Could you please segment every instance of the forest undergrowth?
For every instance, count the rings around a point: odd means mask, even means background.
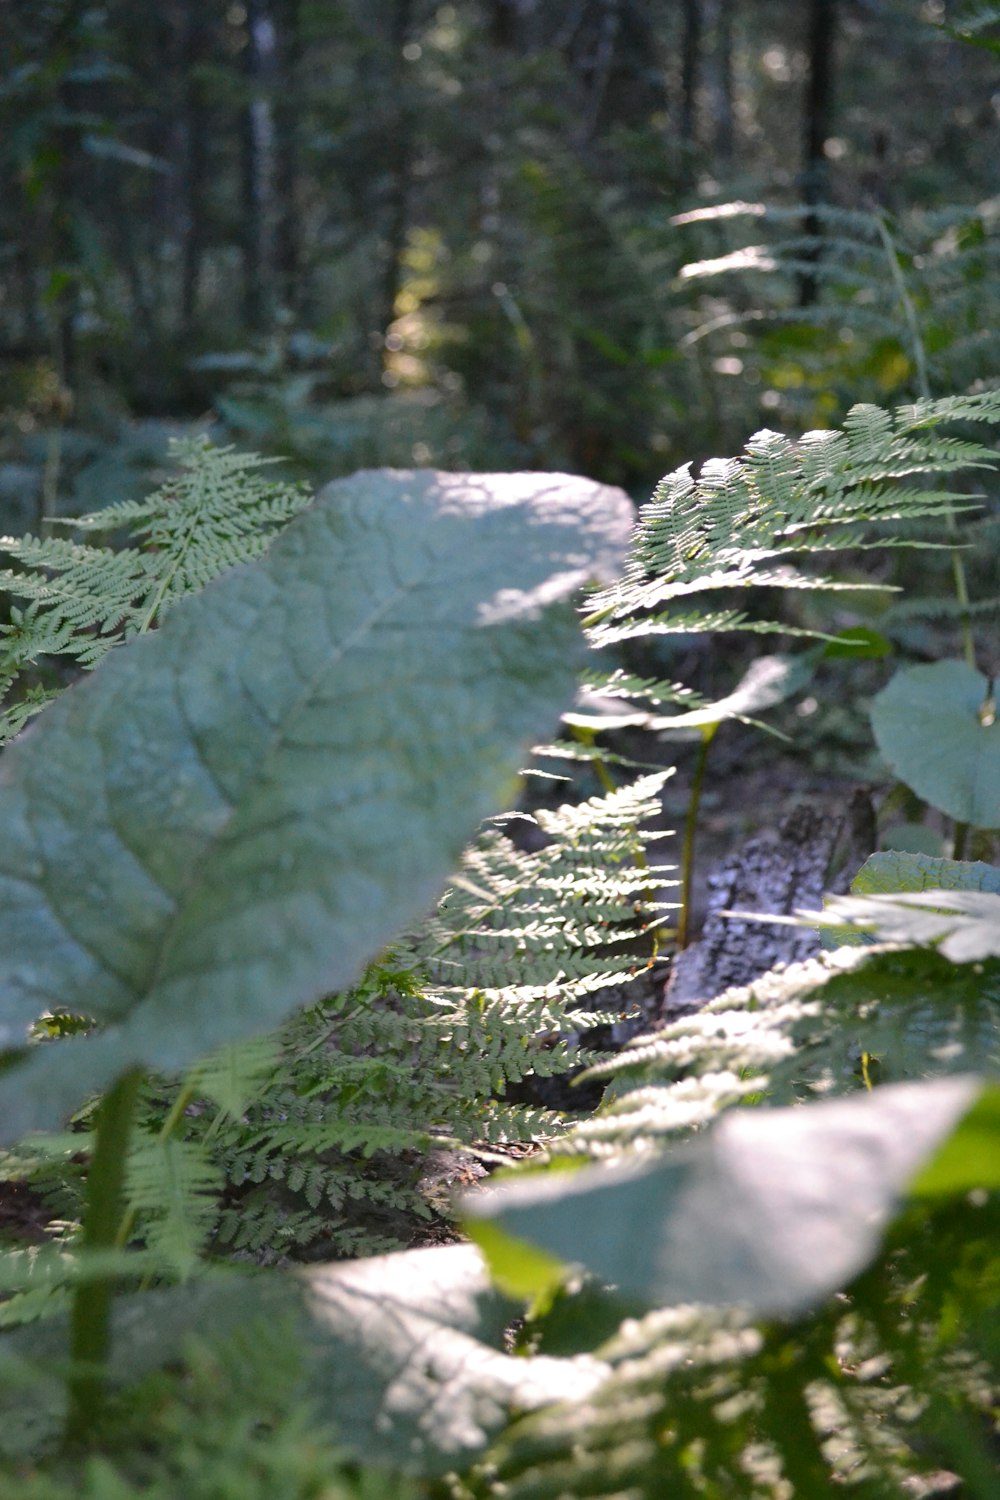
[[[175,475],[149,499],[83,518],[81,540],[7,540],[0,924],[5,1202],[27,1204],[3,1253],[4,1485],[31,1500],[159,1494],[530,1496],[661,1494],[819,1500],[834,1485],[860,1497],[993,1496],[997,1472],[1000,878],[993,863],[1000,781],[990,645],[970,542],[990,546],[995,390],[898,407],[855,406],[842,426],[791,439],[763,430],[736,456],[667,475],[636,521],[622,493],[566,476],[367,472],[311,495],[272,480],[257,460],[202,444],[178,450]],[[843,699],[858,672],[874,686],[869,719],[881,762],[896,779],[882,847],[812,922],[828,934],[823,954],[719,995],[592,1063],[583,1081],[605,1091],[596,1112],[526,1106],[523,1081],[579,1069],[573,1037],[607,1019],[612,994],[625,1032],[649,1024],[628,997],[654,994],[688,930],[694,852],[718,733],[728,724],[792,728],[802,702]],[[953,574],[956,657],[912,662],[908,617],[878,567],[905,548]],[[676,839],[663,834],[664,750],[678,736],[694,745],[694,780]],[[691,641],[743,641],[728,682],[695,688],[675,675]],[[528,745],[537,795],[498,819]],[[447,1191],[526,1153],[523,1164],[455,1202]],[[546,742],[556,701],[567,706],[559,738]]]

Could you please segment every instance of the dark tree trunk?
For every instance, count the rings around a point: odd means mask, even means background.
[[[714,57],[715,89],[715,149],[721,165],[725,168],[731,167],[735,152],[733,54],[733,18],[734,0],[716,0]]]
[[[393,320],[402,278],[402,266],[407,236],[415,121],[406,71],[408,65],[403,53],[413,27],[414,0],[394,0],[387,43],[389,96],[395,103],[389,112],[385,140],[386,162],[386,187],[376,325],[373,335],[379,380],[385,372],[386,352],[385,337]]]
[[[184,118],[183,157],[184,224],[180,300],[180,320],[182,337],[190,336],[197,315],[199,282],[207,238],[207,192],[209,177],[209,113],[201,70],[208,57],[210,48],[210,29],[205,19],[205,8],[201,0],[186,0],[181,49],[181,68],[184,88],[183,111]]]
[[[523,43],[523,11],[519,0],[491,0],[488,11],[490,40],[493,46],[512,51],[520,50]]]
[[[47,297],[50,304],[55,358],[60,381],[72,398],[75,394],[77,379],[76,325],[80,298],[79,276],[80,270],[77,240],[78,191],[80,172],[79,127],[77,120],[85,101],[81,95],[81,85],[71,77],[77,49],[83,45],[84,7],[82,0],[76,0],[67,7],[57,29],[55,51],[65,65],[55,90],[60,121],[55,130],[56,160],[51,181],[52,191],[50,229],[53,266]]]
[[[246,43],[243,53],[246,97],[241,117],[240,149],[241,246],[243,263],[242,318],[249,332],[261,332],[266,322],[267,301],[269,208],[273,129],[270,105],[266,91],[273,70],[275,43],[275,33],[265,0],[247,0]]]
[[[586,99],[584,126],[584,139],[590,141],[596,133],[614,62],[616,44],[621,23],[619,0],[602,0],[597,22],[591,55],[588,60]]]
[[[688,156],[696,144],[698,133],[698,97],[701,79],[703,20],[703,9],[702,0],[683,0],[683,29],[681,47],[681,87],[680,140]]]
[[[810,0],[808,43],[809,69],[805,97],[803,195],[809,209],[804,224],[806,235],[815,242],[806,252],[807,258],[817,265],[821,256],[820,240],[822,228],[818,207],[829,199],[830,176],[825,144],[830,132],[833,113],[834,57],[837,23],[837,0]],[[813,271],[806,271],[799,280],[799,303],[804,307],[814,304],[818,296],[818,275]]]
[[[300,170],[302,40],[300,0],[277,0],[273,7],[277,33],[277,71],[278,87],[274,113],[275,137],[275,175],[276,219],[274,241],[274,265],[278,295],[283,306],[298,315],[304,302],[302,282],[303,266],[299,178]]]

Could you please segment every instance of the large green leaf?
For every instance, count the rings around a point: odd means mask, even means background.
[[[516,1414],[558,1401],[585,1399],[608,1374],[608,1366],[596,1357],[516,1357],[503,1351],[504,1332],[522,1309],[496,1293],[477,1248],[458,1245],[398,1253],[349,1263],[313,1267],[293,1275],[208,1275],[177,1288],[118,1298],[114,1314],[113,1380],[124,1384],[182,1358],[191,1336],[222,1340],[252,1327],[255,1318],[287,1323],[289,1336],[304,1341],[311,1405],[349,1452],[364,1462],[435,1476],[472,1462]],[[66,1390],[46,1379],[46,1363],[64,1354],[66,1333],[64,1317],[15,1331],[0,1344],[0,1373],[13,1388],[3,1393],[0,1450],[19,1452],[59,1430]]]
[[[931,944],[943,938],[942,951],[957,962],[976,957],[975,943],[986,936],[985,955],[1000,951],[1000,905],[995,906],[992,937],[982,930],[969,949],[970,922],[990,926],[990,906],[966,912],[957,908],[948,892],[982,892],[1000,897],[1000,870],[980,862],[963,862],[916,852],[889,849],[870,856],[851,883],[851,897],[831,896],[825,901],[821,939],[826,947],[867,944],[881,940]],[[934,890],[943,892],[939,899],[922,897],[919,903],[892,899]],[[948,917],[946,924],[936,920],[941,914]]]
[[[594,1357],[516,1357],[502,1351],[502,1333],[521,1309],[490,1293],[490,1279],[478,1249],[462,1245],[399,1254],[305,1271],[314,1393],[321,1410],[358,1455],[370,1460],[374,1451],[395,1467],[437,1475],[472,1461],[507,1424],[512,1414],[560,1401],[579,1401],[589,1396],[608,1373],[608,1366]]]
[[[1000,827],[1000,726],[990,705],[990,685],[982,675],[962,661],[943,661],[914,667],[898,672],[872,702],[871,717],[878,748],[894,773],[924,799],[958,821],[986,828]]]
[[[117,650],[92,677],[72,688],[4,755],[0,769],[0,1042],[17,1049],[38,1013],[52,1007],[93,1016],[105,1029],[18,1057],[0,1082],[0,1134],[5,1140],[53,1123],[129,1065],[178,1070],[219,1044],[271,1028],[295,1007],[351,982],[382,945],[431,903],[478,821],[504,803],[523,746],[545,729],[571,692],[581,640],[571,599],[588,578],[610,578],[621,563],[631,527],[631,507],[623,492],[559,474],[473,476],[373,471],[330,485],[318,503],[289,526],[264,561],[234,571],[173,609],[161,630]]]
[[[869,856],[851,884],[851,893],[862,896],[931,890],[964,890],[1000,893],[1000,869],[981,862],[958,861],[910,851],[886,850]]]
[[[706,1138],[689,1143],[649,1166],[622,1165],[534,1177],[465,1200],[466,1226],[481,1244],[502,1284],[522,1273],[525,1256],[543,1252],[567,1264],[582,1264],[627,1297],[639,1297],[654,1305],[739,1303],[762,1315],[796,1315],[843,1286],[866,1266],[908,1185],[984,1096],[983,1085],[968,1076],[878,1088],[873,1094],[787,1109],[735,1110],[721,1117]],[[983,1130],[981,1120],[975,1127],[978,1166],[984,1187],[1000,1182],[1000,1133]],[[538,1289],[550,1285],[551,1270],[543,1265]],[[942,1192],[942,1174],[925,1178]]]

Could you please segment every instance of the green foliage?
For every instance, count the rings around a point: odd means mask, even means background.
[[[359,1475],[343,1450],[326,1434],[304,1389],[304,1360],[292,1321],[255,1316],[227,1336],[206,1340],[189,1331],[173,1371],[158,1370],[132,1385],[109,1409],[101,1442],[106,1456],[50,1460],[40,1467],[29,1459],[0,1462],[0,1480],[6,1493],[25,1500],[138,1500],[139,1495],[157,1500],[214,1500],[231,1495],[256,1500],[411,1500],[416,1491],[403,1479]]]
[[[264,1261],[378,1253],[405,1244],[432,1207],[447,1209],[447,1196],[426,1179],[431,1148],[550,1138],[564,1128],[556,1115],[504,1102],[503,1094],[529,1074],[542,1077],[566,1070],[574,1056],[560,1040],[587,1023],[587,999],[595,990],[631,980],[637,961],[630,949],[663,920],[657,901],[666,870],[632,864],[664,779],[661,773],[602,797],[536,815],[549,843],[533,853],[519,852],[503,833],[486,831],[465,853],[455,881],[420,932],[366,972],[361,984],[302,1013],[274,1040],[226,1048],[188,1075],[181,1097],[204,1101],[183,1119],[183,1141],[157,1137],[172,1095],[159,1092],[148,1111],[149,1126],[132,1152],[129,1200],[141,1240],[178,1272],[189,1272],[191,1245],[208,1243]],[[177,1147],[192,1172],[190,1201],[176,1172],[155,1170],[161,1152]],[[135,1158],[141,1152],[151,1170],[145,1199],[137,1192]],[[212,1166],[225,1175],[225,1195],[210,1192]]]
[[[987,308],[992,307],[1000,242],[995,203],[911,211],[892,216],[823,204],[783,207],[736,201],[690,212],[675,220],[713,250],[709,258],[691,259],[679,274],[690,290],[703,294],[691,304],[689,340],[718,352],[731,348],[770,391],[770,403],[784,421],[838,420],[841,411],[858,398],[881,402],[910,390],[963,391],[995,376],[997,348]],[[815,281],[818,298],[804,306],[801,301],[802,277]]]
[[[722,630],[789,633],[788,624],[751,619],[744,612],[695,599],[700,594],[758,586],[780,589],[842,589],[850,585],[804,573],[795,565],[804,555],[907,544],[898,534],[901,521],[951,514],[957,497],[952,491],[898,483],[906,479],[994,465],[994,450],[981,443],[941,435],[935,430],[948,421],[996,422],[1000,416],[1000,391],[976,395],[902,407],[893,415],[871,405],[852,408],[841,431],[821,429],[795,442],[773,432],[759,432],[740,458],[707,462],[696,480],[687,465],[662,481],[650,503],[641,510],[632,556],[622,581],[595,597],[588,621],[597,647],[642,636]],[[890,532],[875,544],[870,528],[878,522],[890,523]],[[669,684],[655,691],[661,701],[673,701]]]
[[[541,809],[526,822],[535,823],[546,839],[543,848],[522,854],[503,832],[487,832],[465,852],[458,879],[415,945],[415,956],[425,967],[433,987],[454,995],[473,986],[480,991],[485,1030],[496,1004],[520,1006],[525,1033],[558,1027],[557,1015],[566,1004],[579,1006],[596,990],[634,978],[637,956],[628,950],[647,933],[649,945],[667,910],[658,897],[674,867],[646,864],[645,853],[659,837],[645,827],[657,812],[657,799],[670,772],[649,774],[605,795],[553,810]]]
[[[60,690],[31,683],[28,669],[42,658],[55,658],[92,668],[112,647],[159,624],[175,600],[201,589],[216,576],[240,563],[263,558],[278,531],[313,498],[304,487],[278,482],[262,471],[265,460],[194,440],[173,445],[173,458],[181,471],[142,502],[119,502],[65,524],[88,534],[125,530],[129,544],[112,549],[51,538],[5,538],[0,547],[15,566],[0,570],[0,589],[26,604],[11,606],[10,623],[0,627],[0,691],[11,700],[0,718],[0,742],[11,737]]]
[[[997,724],[991,682],[967,664],[959,661],[939,661],[898,672],[872,703],[871,721],[880,751],[893,772],[918,795],[959,822],[989,829],[1000,825],[1000,728]]]
[[[289,527],[265,559],[230,574],[171,611],[161,628],[109,657],[100,673],[70,689],[46,714],[32,737],[8,750],[1,812],[9,836],[4,851],[3,1017],[12,1043],[51,1001],[109,1024],[98,1034],[25,1056],[3,1078],[5,1138],[52,1124],[131,1064],[178,1070],[223,1042],[261,1033],[295,1008],[354,980],[375,949],[431,903],[470,832],[503,799],[520,746],[545,725],[553,698],[570,692],[579,631],[566,596],[593,574],[610,573],[628,531],[626,497],[581,480],[376,474],[341,482]],[[390,702],[394,733],[384,734]]]
[[[821,1103],[809,1109],[730,1111],[706,1137],[674,1150],[662,1161],[536,1177],[495,1190],[484,1202],[471,1201],[465,1223],[484,1248],[501,1285],[509,1277],[525,1288],[522,1241],[569,1265],[579,1263],[629,1300],[660,1307],[693,1304],[746,1307],[758,1316],[792,1316],[824,1300],[864,1268],[910,1181],[956,1129],[961,1140],[967,1115],[973,1116],[966,1138],[982,1148],[970,1168],[972,1180],[984,1187],[1000,1186],[1000,1088],[983,1092],[966,1078],[880,1089],[874,1096]],[[546,1270],[540,1284],[528,1291],[544,1292],[551,1274]],[[974,1117],[978,1110],[986,1117],[981,1137]]]
[[[864,896],[882,893],[932,890],[974,890],[1000,892],[1000,872],[994,867],[981,862],[964,862],[930,856],[917,852],[890,850],[871,855],[851,883],[851,893]]]
[[[849,918],[854,903],[895,947],[841,950],[727,993],[595,1070],[619,1085],[599,1115],[556,1144],[553,1165],[618,1153],[623,1164],[582,1172],[533,1173],[467,1205],[470,1227],[505,1284],[542,1297],[530,1331],[533,1348],[546,1350],[550,1323],[560,1353],[587,1346],[613,1370],[590,1398],[517,1423],[491,1452],[472,1494],[542,1497],[571,1492],[713,1497],[719,1493],[821,1497],[841,1482],[863,1497],[903,1496],[919,1478],[929,1495],[955,1470],[981,1500],[995,1491],[995,1423],[1000,1357],[995,1335],[1000,1280],[997,1223],[1000,1134],[995,1081],[985,1089],[966,1077],[897,1089],[874,1087],[885,1080],[977,1071],[1000,1079],[1000,966],[979,947],[942,950],[939,907],[957,902],[954,891],[928,893],[920,922],[901,929],[889,896],[835,904]],[[573,1343],[574,1309],[585,1328],[594,1288],[572,1281],[553,1303],[553,1287],[567,1280],[567,1262],[591,1266],[613,1290],[603,1295],[605,1328],[630,1313],[617,1332],[585,1345]],[[873,1263],[867,1234],[908,1201]],[[833,1094],[855,1096],[785,1112],[765,1106]],[[651,1142],[680,1137],[678,1146],[649,1160]],[[786,1316],[777,1323],[746,1314],[752,1304]],[[898,1128],[888,1122],[896,1109],[912,1110],[913,1125]],[[816,1310],[787,1318],[811,1294]],[[820,1143],[825,1124],[836,1120],[835,1141]],[[934,1100],[943,1107],[941,1134],[934,1125]],[[834,1283],[848,1294],[822,1301]]]
[[[901,1218],[883,1253],[845,1295],[797,1322],[754,1324],[741,1313],[687,1306],[663,1308],[625,1321],[596,1351],[612,1365],[612,1373],[589,1400],[563,1405],[517,1423],[492,1451],[468,1493],[548,1500],[565,1495],[675,1495],[684,1500],[711,1500],[720,1495],[819,1499],[842,1490],[865,1500],[899,1500],[915,1491],[930,1496],[952,1492],[956,1470],[977,1500],[986,1500],[995,1490],[990,1383],[983,1364],[998,1368],[995,1329],[998,1266],[996,1206],[974,1207],[965,1202],[937,1213],[918,1208]],[[544,1348],[546,1319],[542,1318],[536,1335]]]
[[[184,1352],[185,1331],[197,1330],[214,1348],[254,1310],[293,1319],[307,1387],[354,1454],[427,1476],[463,1468],[456,1494],[489,1495],[742,1494],[816,1500],[841,1480],[875,1500],[951,1464],[983,1500],[1000,1355],[989,1332],[1000,1274],[994,1243],[1000,1019],[995,896],[945,870],[951,890],[851,899],[823,920],[861,922],[889,943],[839,950],[729,993],[592,1070],[611,1083],[603,1110],[549,1141],[526,1182],[501,1188],[476,1228],[510,1288],[534,1298],[521,1357],[500,1346],[511,1308],[485,1290],[482,1270],[464,1247],[256,1278],[191,1275],[186,1285],[119,1299],[108,1371],[127,1404],[130,1385]],[[103,932],[122,964],[141,963],[142,924],[120,945],[137,898],[71,794],[52,799],[52,751],[73,728],[77,747],[116,716],[147,767],[150,716],[165,788],[194,728],[200,756],[235,793],[260,757],[245,708],[226,728],[227,663],[251,640],[262,704],[281,656],[247,624],[256,603],[301,661],[342,641],[351,671],[335,703],[363,703],[378,673],[378,724],[332,762],[328,745],[300,807],[293,782],[280,808],[314,821],[329,777],[337,780],[338,821],[324,826],[341,879],[382,872],[364,887],[323,973],[340,992],[297,993],[283,951],[258,987],[244,973],[239,1002],[276,1018],[305,997],[314,1002],[273,1041],[197,1059],[210,1041],[237,1041],[219,969],[192,969],[189,1009],[162,1013],[87,979],[75,1003],[63,980],[66,947],[41,955],[31,933],[9,961],[26,1001],[59,996],[105,1029],[40,1045],[1,1080],[25,1121],[30,1077],[45,1080],[49,1111],[87,1091],[79,1061],[108,1047],[108,1078],[152,1035],[150,1063],[191,1065],[179,1094],[156,1081],[141,1108],[118,1238],[143,1245],[129,1254],[92,1238],[67,1271],[51,1253],[8,1266],[8,1285],[57,1311],[72,1280],[75,1311],[129,1271],[169,1281],[191,1273],[204,1246],[265,1262],[376,1247],[371,1210],[418,1214],[411,1166],[431,1144],[548,1133],[550,1123],[490,1098],[497,1089],[564,1060],[544,1053],[545,1034],[564,1033],[597,988],[624,979],[665,931],[661,868],[647,865],[644,834],[662,776],[535,818],[544,844],[526,855],[496,828],[472,845],[437,912],[418,926],[417,913],[464,833],[537,712],[533,697],[562,687],[571,633],[551,606],[614,550],[620,512],[605,537],[588,491],[546,544],[546,500],[532,511],[515,482],[399,477],[338,486],[255,563],[172,609],[162,629],[112,655],[90,682],[71,689],[9,756],[8,790],[64,831],[83,823],[88,843],[59,844],[79,896],[56,884],[60,912],[76,931],[106,870],[118,881]],[[796,564],[813,553],[874,545],[880,524],[949,513],[954,492],[906,482],[993,460],[985,445],[940,435],[947,420],[997,421],[1000,397],[989,393],[884,412],[859,408],[842,434],[755,438],[741,459],[671,476],[641,516],[625,577],[587,605],[594,645],[700,628],[779,628],[713,599],[750,587],[827,588]],[[757,714],[814,668],[812,654],[762,667],[720,703],[623,671],[611,692],[684,712],[625,716],[660,729]],[[41,1407],[65,1330],[55,1317],[3,1340],[4,1369]],[[223,865],[213,869],[210,909],[232,914],[243,945],[270,930]],[[144,797],[145,827],[161,830],[158,872],[206,837]],[[411,575],[426,544],[435,563],[417,613],[395,615],[393,586]],[[382,821],[401,763],[426,769],[422,798]],[[326,866],[314,840],[306,879],[287,887],[288,910],[306,914]],[[378,891],[407,936],[356,981],[389,929],[375,921]],[[296,635],[302,575],[315,567],[328,589]],[[70,1374],[70,1429],[80,1433],[92,1372]],[[103,782],[121,834],[136,778]],[[509,650],[462,656],[470,637],[510,629]],[[564,1267],[582,1262],[618,1286],[576,1290]],[[323,529],[345,519],[333,567],[322,573]],[[474,734],[488,764],[462,804]],[[210,690],[185,696],[203,650],[211,657]],[[361,595],[354,619],[330,633],[327,613]],[[373,597],[393,629],[388,646],[370,626]],[[575,1296],[584,1298],[590,1339],[572,1333]],[[424,818],[437,777],[449,806]],[[361,807],[354,842],[342,836],[353,798]],[[388,723],[393,734],[383,771],[374,759]],[[547,486],[561,520],[567,480]],[[189,715],[178,729],[169,709],[179,693]],[[465,684],[449,707],[457,654]],[[366,1239],[343,1208],[362,1205]],[[97,1116],[96,1151],[109,1136],[105,1113]],[[475,550],[461,521],[474,512]],[[913,1442],[918,1417],[931,1449]]]

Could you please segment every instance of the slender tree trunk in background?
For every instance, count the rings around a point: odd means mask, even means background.
[[[259,332],[265,327],[267,304],[269,207],[274,133],[270,104],[264,90],[272,80],[275,49],[275,30],[265,0],[247,0],[246,43],[243,54],[247,96],[241,118],[240,145],[241,224],[240,238],[243,264],[242,319],[249,332]]]
[[[301,114],[300,92],[303,51],[301,27],[300,0],[275,0],[273,11],[276,28],[277,63],[277,93],[274,112],[276,221],[274,239],[274,266],[278,296],[282,305],[296,315],[300,315],[304,304],[301,217],[299,197]]]
[[[27,245],[18,251],[15,264],[18,293],[18,302],[21,324],[21,337],[26,348],[36,352],[45,345],[45,322],[39,299],[36,272],[38,251],[33,252],[31,246]]]
[[[65,64],[56,89],[56,99],[60,120],[55,130],[56,160],[51,181],[52,202],[50,232],[53,261],[50,283],[47,291],[53,335],[54,355],[60,381],[72,399],[75,395],[77,376],[76,320],[79,309],[79,260],[76,234],[77,182],[80,165],[78,116],[83,102],[79,96],[79,86],[71,77],[77,48],[83,46],[84,3],[75,0],[67,7],[58,29],[58,45],[65,54]]]
[[[681,100],[679,134],[682,157],[682,178],[689,185],[693,173],[694,155],[698,137],[698,98],[701,80],[703,25],[703,0],[682,0],[683,28],[681,46]]]
[[[135,325],[141,332],[147,351],[157,356],[149,361],[154,384],[161,365],[162,340],[157,314],[155,291],[144,276],[140,249],[136,239],[127,204],[123,199],[120,184],[113,197],[113,239],[117,249],[119,261],[129,288],[132,316]]]
[[[395,315],[395,307],[402,280],[402,265],[407,236],[415,119],[410,99],[404,50],[411,33],[414,8],[413,0],[394,0],[388,42],[389,97],[396,102],[390,113],[386,133],[387,189],[385,203],[381,274],[378,292],[375,335],[378,379],[385,373],[387,357],[385,337]]]
[[[520,50],[523,42],[522,10],[518,0],[490,0],[489,11],[489,36],[492,45],[502,50],[513,51]]]
[[[733,18],[734,0],[716,0],[713,59],[715,114],[715,128],[714,145],[716,154],[723,169],[731,167],[735,152],[733,50]]]
[[[597,133],[600,117],[614,61],[616,42],[621,22],[620,0],[602,0],[599,22],[588,69],[584,129],[584,140],[589,143]]]
[[[184,128],[183,179],[185,204],[180,297],[180,320],[182,336],[186,338],[191,334],[197,315],[198,291],[207,237],[207,191],[209,175],[209,119],[204,83],[200,70],[207,60],[210,44],[210,29],[206,23],[203,0],[186,0],[181,51],[181,68],[184,92],[183,106]]]
[[[825,143],[830,133],[833,113],[834,57],[837,23],[837,0],[810,0],[808,40],[809,70],[805,97],[803,185],[805,202],[809,208],[804,225],[806,234],[818,242],[805,254],[816,265],[822,256],[818,241],[823,228],[816,208],[829,200],[830,184],[829,162],[825,152]],[[804,307],[814,304],[818,296],[818,278],[815,272],[806,271],[799,280],[799,304]]]

